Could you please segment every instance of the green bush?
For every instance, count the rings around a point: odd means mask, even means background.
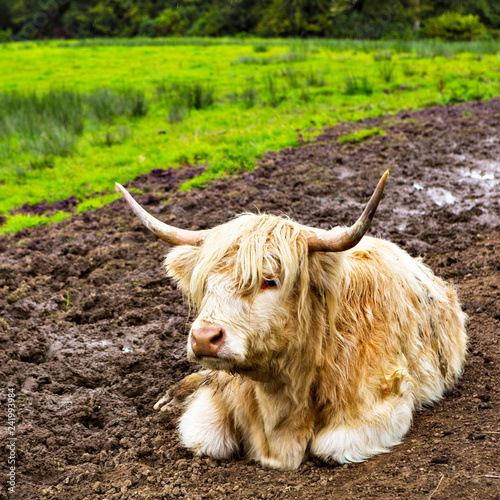
[[[6,43],[11,41],[12,39],[12,29],[2,30],[0,28],[0,43]]]
[[[179,35],[184,33],[186,28],[186,22],[182,18],[178,10],[171,9],[167,8],[162,11],[156,19],[156,25],[155,25],[158,36],[166,36]]]
[[[148,16],[144,16],[141,20],[138,29],[138,36],[143,37],[148,37],[150,38],[158,36],[158,31],[157,27],[158,23],[156,19],[152,19]]]
[[[425,22],[425,32],[429,37],[445,40],[474,40],[482,38],[486,35],[486,27],[479,21],[479,16],[470,14],[466,16],[456,12],[447,12],[438,17],[429,18]]]

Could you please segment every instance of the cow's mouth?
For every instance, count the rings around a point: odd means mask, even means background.
[[[223,371],[233,375],[237,374],[245,378],[248,378],[260,382],[269,382],[271,379],[269,373],[262,369],[261,365],[251,366],[235,359],[207,356],[187,356],[191,361],[199,363],[204,367],[210,370],[217,371]]]
[[[218,370],[230,372],[234,372],[236,370],[237,362],[233,359],[217,357],[218,356],[194,356],[191,360],[199,363],[205,367],[212,370]]]

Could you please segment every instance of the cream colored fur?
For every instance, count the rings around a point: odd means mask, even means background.
[[[332,458],[340,462],[356,462],[385,451],[400,442],[410,426],[413,410],[436,401],[453,385],[462,370],[466,349],[465,316],[458,303],[455,291],[421,262],[387,241],[366,237],[353,249],[342,253],[309,253],[302,226],[288,219],[266,215],[245,214],[227,223],[212,229],[201,247],[176,246],[167,257],[166,264],[169,275],[174,278],[198,311],[195,325],[216,325],[226,331],[226,342],[217,358],[197,358],[188,343],[188,357],[209,369],[181,381],[182,394],[191,393],[185,400],[179,427],[182,443],[197,453],[226,459],[240,451],[268,467],[284,470],[297,468],[309,453],[324,459]],[[181,400],[174,389],[155,406],[167,409],[169,399]],[[275,280],[279,286],[271,288],[261,286],[267,278]]]

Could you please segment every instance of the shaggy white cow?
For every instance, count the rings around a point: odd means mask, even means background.
[[[142,222],[156,235],[176,246],[167,256],[165,268],[199,311],[187,342],[188,358],[208,369],[185,377],[154,406],[163,411],[180,404],[183,410],[178,426],[182,443],[198,455],[227,458],[243,452],[267,467],[283,470],[296,469],[308,454],[342,463],[362,461],[399,443],[410,427],[414,410],[437,401],[455,382],[463,367],[466,348],[465,316],[460,307],[454,289],[435,276],[430,269],[391,242],[364,236],[381,198],[388,172],[384,174],[359,221],[350,228],[337,228],[327,231],[307,227],[280,216],[244,214],[208,231],[184,231],[164,224],[145,212],[122,186],[117,186]]]

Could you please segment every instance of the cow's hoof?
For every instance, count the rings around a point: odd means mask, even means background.
[[[172,386],[158,402],[154,405],[154,409],[162,412],[175,410],[182,406],[187,398],[189,396],[198,389],[201,383],[206,379],[206,372],[197,372],[185,377],[179,382]]]
[[[173,395],[172,389],[169,389],[161,399],[154,405],[154,409],[163,412],[167,411],[171,411],[178,405],[179,401],[178,400],[176,404],[176,399]]]
[[[288,471],[295,470],[301,465],[302,461],[302,457],[299,457],[295,460],[281,460],[273,458],[267,457],[263,457],[259,459],[260,464],[267,468],[282,471]]]

